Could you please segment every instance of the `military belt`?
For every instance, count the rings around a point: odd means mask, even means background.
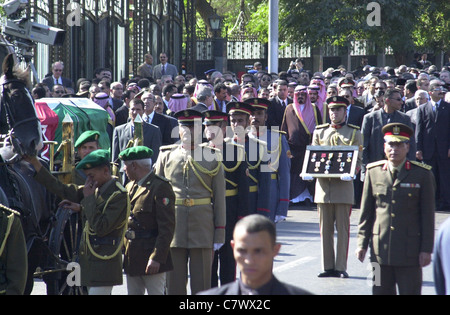
[[[128,240],[143,239],[149,239],[158,236],[158,229],[153,229],[149,230],[140,230],[136,231],[132,230],[128,230],[125,235],[125,236]]]
[[[175,205],[180,205],[184,206],[189,207],[200,205],[210,205],[211,203],[211,198],[207,198],[193,199],[186,198],[184,199],[176,199],[175,201]]]
[[[227,189],[226,192],[226,197],[236,196],[238,194],[238,190],[237,188],[235,189]]]
[[[258,192],[258,186],[249,186],[249,192]]]
[[[114,246],[120,243],[121,240],[120,237],[110,237],[106,236],[104,237],[92,236],[93,235],[89,236],[89,240],[92,245],[110,245]]]

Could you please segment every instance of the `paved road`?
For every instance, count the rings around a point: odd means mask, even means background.
[[[355,257],[357,225],[360,211],[356,208],[351,214],[350,243],[348,265],[348,272],[351,277],[347,279],[329,278],[317,278],[317,274],[321,271],[320,238],[317,210],[313,208],[292,207],[289,212],[287,220],[277,225],[278,240],[282,245],[281,252],[276,258],[274,266],[274,273],[281,280],[306,289],[315,294],[324,295],[371,295],[371,288],[368,284],[368,278],[370,274],[368,257],[364,263],[360,263]],[[435,295],[432,267],[428,266],[424,270],[424,279],[422,295]],[[36,280],[33,295],[45,295],[45,286],[42,281]],[[450,217],[449,213],[436,213],[436,230],[446,218]],[[113,287],[113,295],[127,295],[126,285]]]

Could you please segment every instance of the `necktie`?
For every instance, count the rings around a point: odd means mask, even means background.
[[[396,169],[394,169],[393,172],[392,176],[393,180],[393,182],[395,182],[397,178],[398,174],[398,170]]]
[[[165,75],[165,65],[162,65],[162,75]]]

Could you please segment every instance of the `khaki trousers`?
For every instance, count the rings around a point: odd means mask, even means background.
[[[349,242],[350,217],[351,211],[351,205],[347,204],[338,204],[318,203],[317,205],[319,214],[322,251],[322,264],[323,270],[329,270],[346,271],[347,267],[347,263]],[[335,256],[334,243],[334,239],[335,225],[337,232],[337,247],[336,254]]]
[[[189,269],[191,294],[194,295],[197,293],[211,288],[211,280],[213,251],[212,248],[195,248],[191,249],[185,248],[178,248],[172,247],[171,252],[174,268],[174,269],[167,274],[168,291],[168,295],[187,295],[188,267]]]
[[[162,273],[158,273],[153,275],[137,276],[131,276],[127,275],[127,285],[128,295],[145,295],[146,290],[148,295],[165,295],[166,279],[166,273],[164,272]]]

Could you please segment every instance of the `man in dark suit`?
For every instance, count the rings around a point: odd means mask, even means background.
[[[171,64],[168,63],[168,57],[166,53],[162,52],[160,55],[160,61],[161,63],[156,65],[153,69],[153,78],[155,79],[159,79],[164,75],[171,75],[173,80],[178,74],[178,71],[175,65]]]
[[[272,126],[280,128],[282,124],[286,107],[294,101],[288,97],[288,83],[283,80],[278,80],[277,83],[276,96],[270,100],[271,104],[267,111],[268,118],[267,119],[267,127],[269,130]]]
[[[376,110],[364,116],[362,127],[364,145],[363,152],[363,161],[362,174],[365,174],[365,166],[370,163],[385,159],[385,154],[383,148],[384,142],[383,135],[381,131],[382,127],[389,123],[397,122],[402,123],[412,128],[411,120],[410,120],[409,116],[399,111],[403,103],[401,96],[400,91],[396,89],[388,89],[385,94],[385,106],[379,110]],[[415,156],[416,146],[414,141],[410,142],[411,149],[408,154],[408,158],[411,160],[415,160]]]
[[[130,101],[130,116],[131,120],[126,124],[116,127],[113,134],[112,151],[112,160],[113,162],[117,160],[120,153],[126,149],[129,143],[134,137],[134,121],[138,115],[143,116],[144,112],[144,103],[139,99],[134,98],[134,99]],[[156,161],[159,153],[159,149],[162,144],[162,136],[158,126],[144,122],[142,123],[143,129],[143,145],[148,147],[154,151],[153,160]]]
[[[169,145],[174,143],[178,136],[172,137],[172,125],[170,120],[167,116],[159,114],[154,111],[155,102],[155,98],[153,94],[149,92],[144,92],[141,97],[141,99],[144,103],[144,113],[143,118],[144,122],[158,126],[160,130],[162,137],[162,145]]]
[[[42,83],[46,84],[51,91],[53,86],[53,85],[58,84],[63,86],[66,88],[73,88],[71,80],[62,76],[63,68],[64,70],[64,65],[62,61],[58,61],[52,64],[52,76],[46,77],[46,78],[42,80]]]
[[[426,104],[418,107],[416,131],[417,151],[416,155],[417,159],[422,160],[427,164],[431,165],[437,184],[437,210],[450,211],[450,185],[448,185],[448,178],[450,178],[450,104],[443,101],[444,92],[443,88],[437,83],[431,83],[429,93],[431,100]]]
[[[235,282],[229,283],[220,287],[198,293],[204,295],[250,295],[254,294],[259,295],[306,295],[311,294],[304,290],[285,283],[280,282],[273,274],[273,260],[278,254],[282,245],[276,242],[276,231],[274,223],[268,218],[258,214],[254,214],[245,217],[237,222],[235,227],[231,244],[236,261],[238,266],[241,271],[241,278]],[[248,272],[251,268],[252,272]],[[247,258],[252,257],[252,259]]]

